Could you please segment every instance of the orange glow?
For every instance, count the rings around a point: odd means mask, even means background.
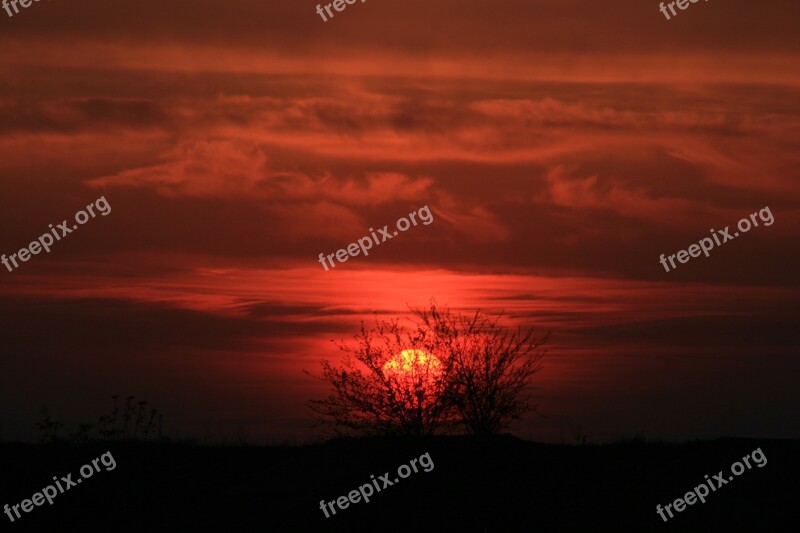
[[[384,364],[383,369],[385,374],[389,373],[399,375],[420,373],[420,368],[424,368],[426,373],[434,373],[439,374],[441,370],[441,364],[436,356],[427,353],[422,350],[403,350],[400,354],[391,359]]]
[[[384,375],[395,383],[401,391],[407,394],[411,398],[416,398],[420,405],[426,403],[434,393],[437,382],[441,376],[442,370],[442,364],[435,355],[426,353],[422,350],[407,349],[402,351],[384,364],[383,369]]]

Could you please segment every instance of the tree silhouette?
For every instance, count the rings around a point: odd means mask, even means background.
[[[534,374],[540,370],[544,352],[538,349],[548,340],[549,334],[538,340],[533,335],[533,329],[508,330],[498,324],[503,314],[491,316],[480,310],[471,315],[454,313],[446,307],[441,311],[433,301],[427,308],[410,308],[410,326],[401,325],[399,321],[376,320],[373,327],[367,328],[363,321],[354,347],[343,342],[339,345],[345,356],[340,367],[322,360],[322,380],[331,384],[332,392],[326,399],[309,401],[308,405],[323,421],[334,423],[336,427],[372,434],[430,435],[441,429],[451,430],[460,425],[467,432],[478,435],[496,434],[525,413],[536,409],[528,401],[526,391]]]
[[[412,313],[419,319],[426,329],[433,331],[441,340],[439,353],[449,367],[451,403],[459,414],[459,420],[472,434],[481,435],[496,434],[527,412],[537,409],[529,403],[529,397],[525,392],[532,378],[542,367],[541,361],[545,352],[539,349],[549,338],[549,332],[540,339],[534,338],[534,328],[510,330],[499,325],[502,313],[493,317],[480,310],[470,316],[453,313],[447,308],[441,311],[432,303],[429,309],[412,309]]]
[[[64,440],[69,442],[84,443],[95,441],[105,441],[117,439],[126,440],[147,440],[151,435],[162,440],[162,418],[157,409],[150,409],[148,418],[147,401],[141,401],[137,402],[138,410],[133,406],[134,396],[128,396],[122,414],[124,424],[120,430],[117,426],[120,411],[117,400],[120,396],[112,395],[114,408],[111,414],[100,416],[97,424],[85,423],[79,424],[78,430],[69,434],[65,440],[58,436],[58,432],[65,424],[52,418],[47,407],[43,405],[42,412],[42,420],[36,424],[41,433],[41,441],[46,442],[58,442]],[[130,420],[134,420],[131,431],[127,430]],[[158,416],[158,425],[156,425],[156,416]],[[139,437],[141,429],[143,438]]]
[[[354,336],[355,346],[340,343],[339,347],[346,354],[340,367],[336,367],[326,360],[322,361],[322,379],[330,384],[333,390],[330,396],[323,400],[311,400],[307,405],[325,421],[333,421],[338,428],[346,428],[369,434],[432,435],[453,409],[448,400],[451,394],[446,390],[450,382],[444,368],[438,360],[426,356],[433,353],[429,331],[404,329],[397,321],[376,320],[375,326],[369,329],[362,323],[360,333]]]

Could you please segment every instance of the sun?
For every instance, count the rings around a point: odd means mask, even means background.
[[[439,359],[434,355],[418,349],[406,349],[397,354],[386,362],[382,368],[384,375],[393,382],[402,391],[413,397],[423,396],[428,397],[433,395],[437,384],[442,374],[442,365]]]
[[[405,374],[441,372],[441,364],[437,357],[422,350],[408,349],[402,351],[384,364],[383,369],[384,373],[398,375]]]

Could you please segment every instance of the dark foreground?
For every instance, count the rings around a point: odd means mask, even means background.
[[[52,476],[80,478],[79,468],[109,450],[117,465],[111,472],[99,463],[100,471],[39,507],[12,523],[5,514],[0,515],[3,531],[233,531],[297,532],[312,531],[427,532],[454,531],[519,532],[546,531],[690,531],[717,532],[796,531],[800,521],[800,441],[726,439],[682,444],[629,443],[595,446],[545,445],[504,437],[482,441],[463,437],[422,440],[372,439],[337,440],[321,445],[299,447],[201,446],[170,444],[40,445],[0,444],[0,505],[16,505],[53,482]],[[754,466],[706,497],[706,503],[695,502],[666,523],[656,514],[656,504],[668,505],[722,470],[726,480],[731,476],[731,465],[759,447],[768,461],[764,467]],[[360,487],[387,473],[393,485],[373,494],[369,503],[352,503],[326,519],[319,500],[331,501]],[[417,472],[394,484],[399,466],[428,453],[434,466],[429,473],[417,461]]]

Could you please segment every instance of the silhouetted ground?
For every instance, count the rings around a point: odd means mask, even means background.
[[[117,462],[116,470],[105,472],[105,468],[63,494],[12,523],[4,514],[0,515],[3,531],[227,531],[301,532],[306,531],[482,531],[491,532],[574,531],[680,531],[727,532],[796,531],[800,520],[800,441],[727,439],[679,444],[629,443],[594,446],[544,445],[506,437],[483,440],[464,437],[441,437],[425,440],[387,439],[338,439],[319,445],[296,447],[221,446],[211,447],[171,444],[42,445],[0,444],[0,504],[15,505],[71,471],[75,480],[81,466],[109,450]],[[762,468],[754,467],[708,496],[705,504],[695,503],[666,523],[656,514],[656,504],[669,504],[722,469],[728,479],[731,464],[760,447],[769,462]],[[388,471],[393,482],[398,466],[429,452],[435,468],[427,473],[420,471],[372,496],[370,503],[358,502],[326,519],[318,504],[342,496]]]

